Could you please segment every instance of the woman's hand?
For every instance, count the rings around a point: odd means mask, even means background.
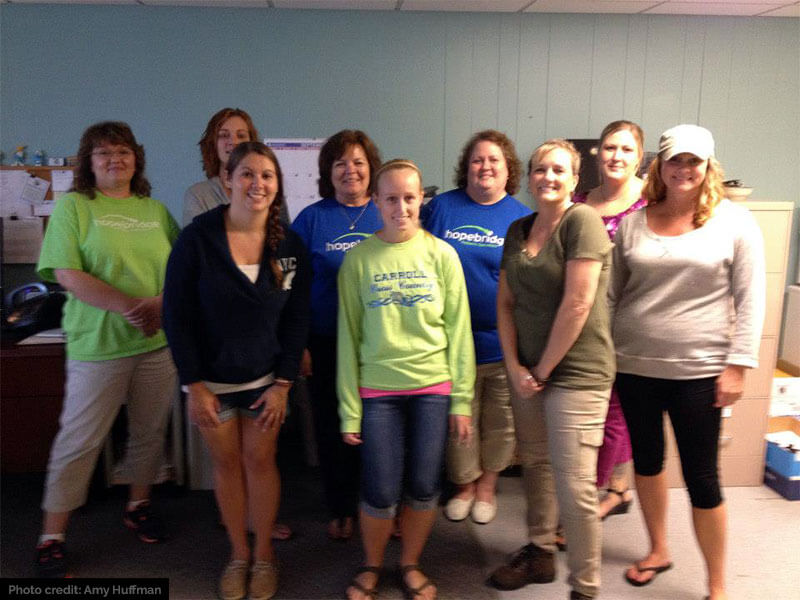
[[[451,437],[456,437],[458,444],[467,444],[471,441],[473,433],[472,422],[471,417],[460,415],[449,415],[449,432]]]
[[[345,444],[356,446],[362,444],[361,433],[342,433],[342,438]]]
[[[150,337],[156,334],[161,328],[161,296],[138,298],[134,300],[132,307],[122,313],[122,316],[134,327],[140,330],[146,337]]]
[[[745,367],[737,365],[728,365],[718,377],[716,383],[715,401],[714,406],[720,408],[731,405],[742,397],[744,385],[744,375]]]
[[[299,375],[303,377],[308,377],[313,374],[312,365],[312,360],[310,352],[308,348],[304,349],[301,359]]]
[[[191,422],[197,426],[203,428],[213,428],[221,425],[218,415],[220,405],[217,396],[210,391],[201,381],[188,385],[187,404],[188,414]]]
[[[256,419],[256,425],[262,428],[263,431],[279,427],[285,422],[289,388],[288,386],[274,384],[269,387],[263,393],[249,408],[254,409],[262,405],[266,406]]]
[[[508,375],[508,379],[511,384],[516,395],[520,398],[530,398],[543,389],[543,385],[539,385],[529,369],[521,365],[517,365],[509,369]]]

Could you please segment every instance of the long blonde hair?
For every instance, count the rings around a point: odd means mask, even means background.
[[[725,196],[725,192],[723,184],[724,173],[720,163],[713,157],[709,157],[706,174],[701,186],[697,200],[692,223],[698,228],[703,226],[713,214],[715,209]],[[648,207],[663,202],[666,198],[666,186],[661,176],[662,157],[658,155],[649,166],[647,179],[643,191],[643,195],[647,200]]]

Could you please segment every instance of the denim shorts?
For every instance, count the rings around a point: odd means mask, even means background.
[[[218,415],[220,422],[225,422],[235,417],[247,417],[255,420],[265,407],[264,403],[255,409],[249,408],[264,392],[269,386],[263,386],[258,388],[216,395],[220,404]]]

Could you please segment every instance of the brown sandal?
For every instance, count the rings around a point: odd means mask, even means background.
[[[417,596],[421,596],[423,590],[434,585],[431,580],[426,577],[425,581],[416,588],[412,587],[406,582],[405,577],[406,574],[412,571],[418,571],[424,575],[418,565],[414,564],[401,566],[400,577],[400,584],[405,596],[409,600],[414,600]]]
[[[381,568],[376,566],[363,566],[358,569],[348,585],[348,588],[352,587],[371,600],[375,600],[377,596],[377,591],[378,579],[373,587],[367,588],[358,581],[357,578],[360,574],[367,573],[374,573],[379,579]],[[345,590],[345,598],[347,598],[347,594]]]

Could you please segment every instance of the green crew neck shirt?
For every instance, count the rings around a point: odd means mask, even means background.
[[[98,191],[93,199],[74,191],[58,200],[48,223],[37,268],[38,273],[45,280],[56,281],[54,270],[66,269],[83,271],[133,297],[151,297],[160,294],[163,288],[167,260],[179,228],[163,204],[151,198],[135,196],[122,199],[105,196]],[[92,306],[69,294],[64,306],[62,324],[67,337],[66,353],[69,359],[88,361],[109,360],[138,354],[158,349],[167,345],[162,329],[154,336],[146,337],[119,314]]]

